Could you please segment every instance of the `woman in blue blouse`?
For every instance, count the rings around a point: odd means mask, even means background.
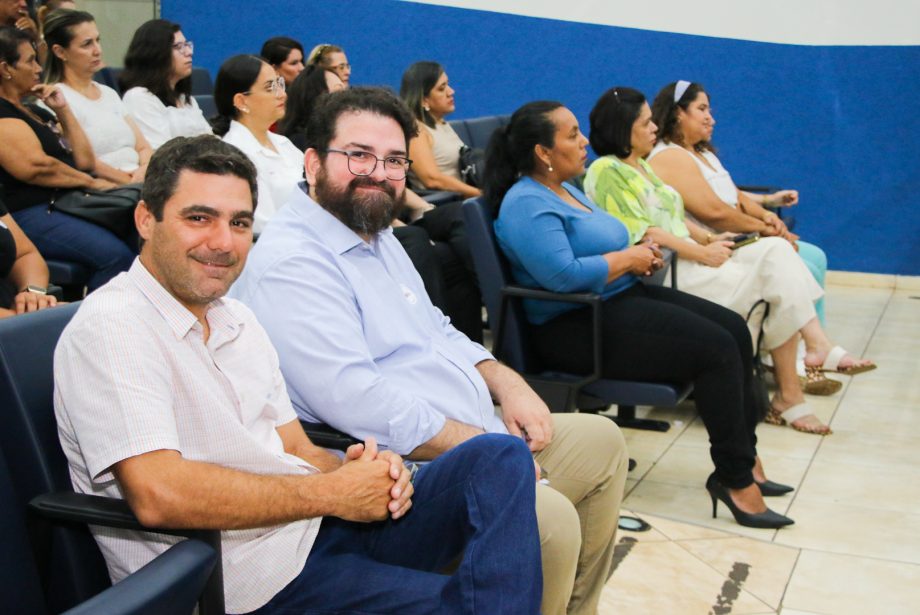
[[[740,525],[775,528],[793,523],[791,519],[767,509],[762,496],[784,494],[793,489],[767,480],[756,454],[755,426],[758,420],[752,388],[752,344],[743,318],[713,303],[669,288],[640,284],[639,280],[661,266],[660,253],[653,242],[630,246],[627,230],[620,221],[597,208],[583,193],[565,182],[583,173],[588,141],[580,131],[574,114],[559,103],[542,101],[527,104],[514,113],[509,124],[495,133],[487,151],[484,197],[499,210],[495,228],[499,243],[511,262],[513,274],[519,284],[561,292],[597,292],[603,297],[604,377],[644,381],[693,381],[697,407],[710,437],[712,457],[716,470],[705,483],[714,503],[722,499]],[[533,301],[524,306],[528,318],[537,328],[533,343],[547,368],[585,374],[591,370],[591,315],[589,309],[573,304]]]

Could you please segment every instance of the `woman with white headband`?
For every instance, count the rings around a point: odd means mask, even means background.
[[[644,159],[655,145],[657,129],[644,96],[636,90],[617,86],[603,94],[590,114],[590,144],[599,157],[588,169],[584,190],[597,205],[616,217],[627,227],[632,245],[648,239],[675,251],[680,260],[677,272],[680,290],[714,302],[745,316],[762,300],[770,307],[763,322],[762,345],[773,356],[778,387],[766,420],[772,423],[786,422],[799,431],[820,434],[830,433],[829,427],[821,423],[805,401],[796,373],[796,350],[800,333],[814,356],[828,356],[834,347],[816,317],[814,302],[824,294],[788,241],[780,237],[766,237],[749,245],[733,242],[734,233],[714,234],[686,217],[681,196],[671,187],[661,181]],[[839,381],[824,379],[825,385],[834,387],[841,388]],[[871,369],[870,362],[861,361],[861,369]]]

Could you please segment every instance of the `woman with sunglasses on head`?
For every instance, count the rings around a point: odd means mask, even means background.
[[[124,102],[150,145],[155,149],[170,139],[179,136],[194,136],[213,132],[191,93],[191,83],[193,43],[185,38],[178,24],[157,18],[141,25],[133,36],[124,60],[124,70],[119,79]]]
[[[777,529],[793,521],[768,509],[762,496],[784,494],[793,488],[768,481],[756,452],[757,408],[753,390],[752,342],[743,319],[734,312],[710,302],[670,288],[644,285],[639,280],[661,266],[660,253],[653,241],[633,246],[623,224],[594,205],[584,194],[568,182],[583,173],[588,144],[573,113],[556,101],[539,101],[526,104],[514,113],[508,125],[494,132],[487,151],[485,171],[485,198],[498,211],[495,227],[498,242],[510,261],[512,274],[519,285],[559,292],[594,292],[602,296],[603,378],[657,382],[692,382],[698,411],[710,437],[710,454],[716,469],[705,482],[715,508],[717,499],[724,502],[740,525]],[[533,326],[530,340],[544,369],[577,374],[591,373],[592,349],[592,308],[561,302],[531,300],[524,303],[525,314]]]
[[[219,70],[215,84],[215,102],[218,112],[213,121],[214,132],[226,141],[242,150],[256,166],[258,181],[258,206],[255,211],[254,232],[259,234],[303,178],[304,153],[292,144],[285,136],[271,132],[269,128],[284,116],[286,99],[285,84],[270,64],[259,57],[251,55],[238,55],[226,60]]]
[[[465,144],[444,118],[455,111],[454,90],[450,87],[447,75],[441,65],[435,62],[422,61],[411,65],[403,74],[400,90],[400,96],[416,118],[420,133],[410,141],[410,157],[414,160],[410,180],[411,188],[418,190],[442,190],[456,192],[466,198],[480,196],[480,189],[464,182],[460,174],[460,150]]]
[[[99,31],[92,15],[86,12],[71,10],[56,10],[49,15],[44,24],[45,39],[50,50],[45,69],[45,83],[58,85],[91,143],[95,156],[94,174],[120,185],[143,181],[148,161],[153,151],[118,95],[112,88],[94,81],[93,77],[103,66]]]
[[[676,269],[680,290],[723,305],[745,317],[760,300],[770,307],[763,324],[763,346],[773,357],[778,387],[766,419],[773,424],[789,423],[794,429],[808,433],[829,434],[831,429],[819,421],[805,401],[796,373],[796,350],[800,333],[809,348],[832,348],[831,344],[817,317],[813,303],[824,294],[789,242],[779,237],[765,237],[749,245],[734,245],[731,233],[715,235],[685,216],[681,197],[675,190],[661,181],[644,159],[654,147],[657,131],[649,106],[641,93],[631,88],[615,87],[601,96],[591,113],[590,145],[600,157],[590,166],[585,181],[585,191],[597,205],[624,223],[634,244],[648,239],[675,251],[681,261]],[[840,388],[838,381],[826,380],[827,384]]]
[[[341,47],[331,44],[321,44],[314,47],[311,51],[306,62],[307,66],[314,65],[333,72],[341,79],[346,88],[349,87],[351,70],[351,66],[344,51]]]

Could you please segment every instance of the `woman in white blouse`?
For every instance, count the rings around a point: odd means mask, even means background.
[[[219,114],[214,120],[214,132],[244,152],[256,166],[258,178],[258,204],[255,211],[254,232],[258,235],[270,219],[286,201],[303,177],[304,153],[295,147],[287,137],[271,132],[268,128],[284,116],[286,99],[285,82],[267,62],[254,55],[237,55],[224,62],[219,71],[215,85],[215,104]]]
[[[152,149],[116,92],[111,88],[93,81],[93,75],[103,67],[99,32],[93,16],[87,12],[70,10],[57,10],[50,14],[44,25],[44,34],[49,50],[45,71],[45,83],[60,85],[60,89],[89,140],[95,155],[94,175],[119,184],[143,181]]]
[[[211,128],[191,93],[191,82],[193,43],[185,38],[178,24],[156,18],[141,25],[135,33],[130,44],[124,60],[125,69],[120,78],[121,89],[124,93],[123,100],[148,142],[155,149],[172,138],[179,136],[193,136],[212,132]]]

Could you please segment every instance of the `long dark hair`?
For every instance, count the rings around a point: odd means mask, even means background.
[[[326,70],[318,65],[310,65],[296,77],[287,92],[288,96],[285,109],[285,114],[278,126],[278,131],[296,143],[304,140],[309,125],[309,121],[318,98],[329,91],[326,81]]]
[[[663,87],[656,96],[651,106],[652,120],[658,127],[658,141],[683,144],[683,137],[677,119],[677,109],[679,108],[686,112],[692,102],[696,100],[700,93],[707,93],[701,83],[691,83],[677,102],[673,101],[677,82],[672,82]],[[697,151],[710,151],[715,152],[715,148],[710,141],[701,141],[694,146]]]
[[[532,174],[536,165],[535,148],[537,144],[552,149],[555,141],[556,126],[549,116],[555,110],[563,107],[562,103],[555,101],[534,101],[524,105],[514,112],[508,125],[495,131],[490,140],[486,152],[484,179],[484,194],[487,201],[497,212],[506,193],[520,177]]]
[[[231,57],[222,64],[216,78],[214,92],[214,102],[217,109],[217,115],[210,120],[214,133],[221,137],[228,132],[231,121],[238,119],[240,112],[234,105],[233,98],[237,93],[248,92],[255,83],[262,68],[266,63],[262,58],[248,54],[242,54]]]
[[[441,75],[445,72],[443,67],[435,61],[421,61],[413,64],[405,71],[402,77],[400,89],[400,96],[406,104],[414,116],[431,128],[435,128],[435,120],[424,107],[423,99],[427,97],[436,84]]]
[[[63,80],[64,74],[64,62],[52,51],[55,44],[67,50],[74,38],[74,27],[83,23],[95,22],[93,15],[84,11],[58,9],[49,13],[44,24],[43,34],[49,51],[46,61],[44,79],[45,83],[54,84]]]
[[[191,93],[191,76],[178,81],[174,89],[168,85],[173,65],[173,47],[174,35],[182,29],[178,23],[160,19],[155,19],[146,22],[137,29],[132,39],[124,59],[124,69],[119,80],[120,89],[124,92],[134,87],[145,87],[167,106],[176,106],[180,99],[188,100]]]
[[[599,98],[590,114],[590,134],[589,139],[592,149],[600,156],[612,155],[621,158],[627,158],[631,153],[631,140],[632,128],[641,111],[643,105],[646,101],[645,96],[636,89],[618,86],[608,90]]]

